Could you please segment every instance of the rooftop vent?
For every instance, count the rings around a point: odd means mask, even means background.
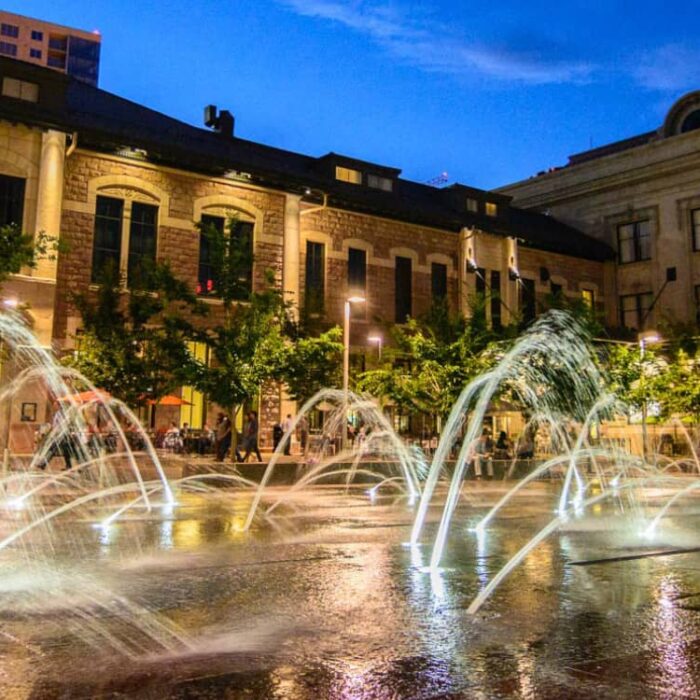
[[[204,109],[204,121],[205,125],[225,137],[233,138],[235,120],[234,116],[227,110],[223,110],[219,112],[217,106],[213,105],[207,105]]]

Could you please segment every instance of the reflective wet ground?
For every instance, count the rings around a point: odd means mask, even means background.
[[[476,616],[467,614],[468,604],[505,562],[553,517],[558,487],[535,483],[498,515],[483,538],[468,530],[508,488],[502,483],[469,484],[458,510],[441,576],[424,573],[430,548],[406,548],[414,509],[404,498],[370,497],[362,490],[316,489],[298,495],[268,523],[259,522],[249,535],[240,533],[248,498],[225,490],[203,496],[181,496],[172,513],[139,511],[104,531],[93,526],[99,515],[64,518],[52,531],[38,530],[0,556],[0,697],[7,698],[545,698],[694,698],[700,696],[700,553],[676,551],[697,545],[700,503],[686,499],[670,514],[654,543],[639,536],[643,509],[651,513],[669,492],[644,492],[639,509],[628,509],[622,518],[600,508],[588,517],[575,519],[537,548],[505,581]],[[6,514],[0,522],[3,535],[14,527],[21,514]],[[435,531],[438,509],[431,511],[425,543]]]

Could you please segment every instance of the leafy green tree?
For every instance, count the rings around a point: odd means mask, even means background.
[[[0,226],[0,285],[11,275],[19,273],[23,267],[35,268],[39,259],[46,258],[50,259],[56,255],[58,248],[56,239],[42,232],[36,236],[23,233],[18,226],[12,224]]]
[[[281,368],[280,376],[284,380],[290,397],[297,402],[303,403],[323,388],[340,386],[342,382],[342,355],[343,351],[342,330],[337,326],[316,336],[298,337],[287,342]]]
[[[186,284],[175,276],[166,262],[143,267],[130,278],[128,292],[123,289],[119,271],[113,266],[106,266],[102,271],[96,293],[84,292],[73,295],[72,300],[82,317],[82,332],[76,339],[77,351],[64,359],[67,364],[79,370],[94,383],[132,406],[144,403],[147,399],[157,400],[177,387],[182,366],[190,359],[186,344],[193,333],[190,317],[204,314],[206,310]]]

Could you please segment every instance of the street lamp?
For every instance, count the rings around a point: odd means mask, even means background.
[[[344,411],[342,433],[342,445],[344,449],[347,445],[347,417],[348,403],[349,381],[349,370],[350,336],[351,304],[357,304],[366,302],[365,297],[358,294],[347,297],[344,303],[344,342],[343,365],[343,391]]]
[[[645,394],[644,377],[644,371],[643,362],[647,345],[661,343],[661,336],[655,330],[648,330],[638,333],[638,341],[640,352],[640,381],[643,392],[642,415],[642,457],[646,461],[648,439],[647,434],[647,399]]]
[[[372,335],[367,338],[368,342],[372,343],[377,345],[378,353],[378,360],[381,361],[382,349],[383,339],[381,335]]]

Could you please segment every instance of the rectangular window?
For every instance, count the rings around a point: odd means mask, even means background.
[[[252,292],[253,273],[254,222],[235,220],[231,226],[231,238],[229,245],[238,252],[237,258],[238,274],[238,283],[236,292],[233,296],[238,300],[247,300]]]
[[[307,311],[311,313],[322,313],[324,308],[325,292],[325,244],[311,241],[307,241],[306,248],[306,261],[305,270],[306,274],[305,283],[305,303]]]
[[[496,203],[490,202],[485,202],[485,211],[486,215],[494,217],[498,215],[498,208]]]
[[[696,323],[700,324],[700,285],[695,285],[694,290],[695,295],[696,315]]]
[[[618,247],[619,263],[623,264],[651,259],[651,228],[649,220],[643,220],[618,226]]]
[[[43,41],[43,31],[33,30],[31,32],[31,39],[35,41]]]
[[[694,251],[700,251],[700,209],[696,209],[691,212],[692,243]]]
[[[37,103],[38,99],[39,86],[35,83],[8,77],[4,77],[2,83],[2,95],[5,96]]]
[[[499,331],[502,327],[502,316],[501,293],[501,275],[499,271],[492,271],[490,276],[491,296],[490,304],[491,312],[491,318],[492,328]]]
[[[17,47],[15,44],[8,42],[0,41],[0,54],[15,57],[17,56]]]
[[[563,286],[560,284],[556,284],[558,283],[551,282],[550,287],[550,291],[552,296],[555,297],[559,297],[562,295],[563,291]]]
[[[336,166],[336,179],[343,182],[354,184],[362,184],[362,172],[357,170],[338,166]]]
[[[15,225],[22,228],[23,220],[23,210],[25,187],[25,181],[24,179],[0,175],[0,225],[4,226],[9,225]]]
[[[47,65],[54,68],[61,69],[65,69],[65,56],[57,56],[49,55],[47,58]]]
[[[433,303],[443,302],[447,297],[447,265],[441,263],[433,262],[431,266],[431,294]]]
[[[19,26],[5,23],[1,23],[0,26],[0,35],[13,38],[18,38],[19,34]]]
[[[595,296],[593,290],[585,289],[581,289],[581,298],[584,304],[588,309],[593,310],[595,303]]]
[[[391,179],[371,174],[367,174],[367,183],[368,187],[385,191],[391,192],[393,187],[393,183]]]
[[[98,196],[96,203],[95,224],[93,245],[92,282],[99,282],[103,271],[107,266],[111,266],[118,271],[120,267],[121,251],[121,241],[124,203],[122,200],[108,197]]]
[[[653,299],[653,294],[649,292],[638,294],[620,296],[621,325],[626,328],[636,330],[642,330],[650,307]]]
[[[156,259],[157,235],[157,224],[158,206],[137,202],[133,202],[131,212],[127,272],[127,283],[131,284],[141,274],[144,284],[146,280],[145,276],[151,271]]]
[[[30,58],[41,59],[42,55],[42,51],[38,49],[31,48],[30,51]]]
[[[395,260],[395,323],[405,323],[406,319],[412,314],[412,260],[409,258],[397,256]]]
[[[225,221],[223,217],[207,215],[202,215],[201,220],[201,228],[205,230],[200,232],[200,241],[198,271],[197,294],[204,295],[211,295],[216,293],[217,283],[218,282],[212,262],[211,243],[206,231],[212,228],[222,234],[224,230]]]
[[[366,250],[350,248],[348,250],[348,295],[366,296],[367,262]],[[351,313],[353,318],[366,318],[366,304],[351,304]]]
[[[522,277],[522,285],[520,288],[520,306],[523,325],[528,325],[536,319],[536,303],[535,280]]]
[[[468,197],[466,200],[466,205],[467,211],[474,213],[478,213],[479,209],[479,202],[477,199]]]

